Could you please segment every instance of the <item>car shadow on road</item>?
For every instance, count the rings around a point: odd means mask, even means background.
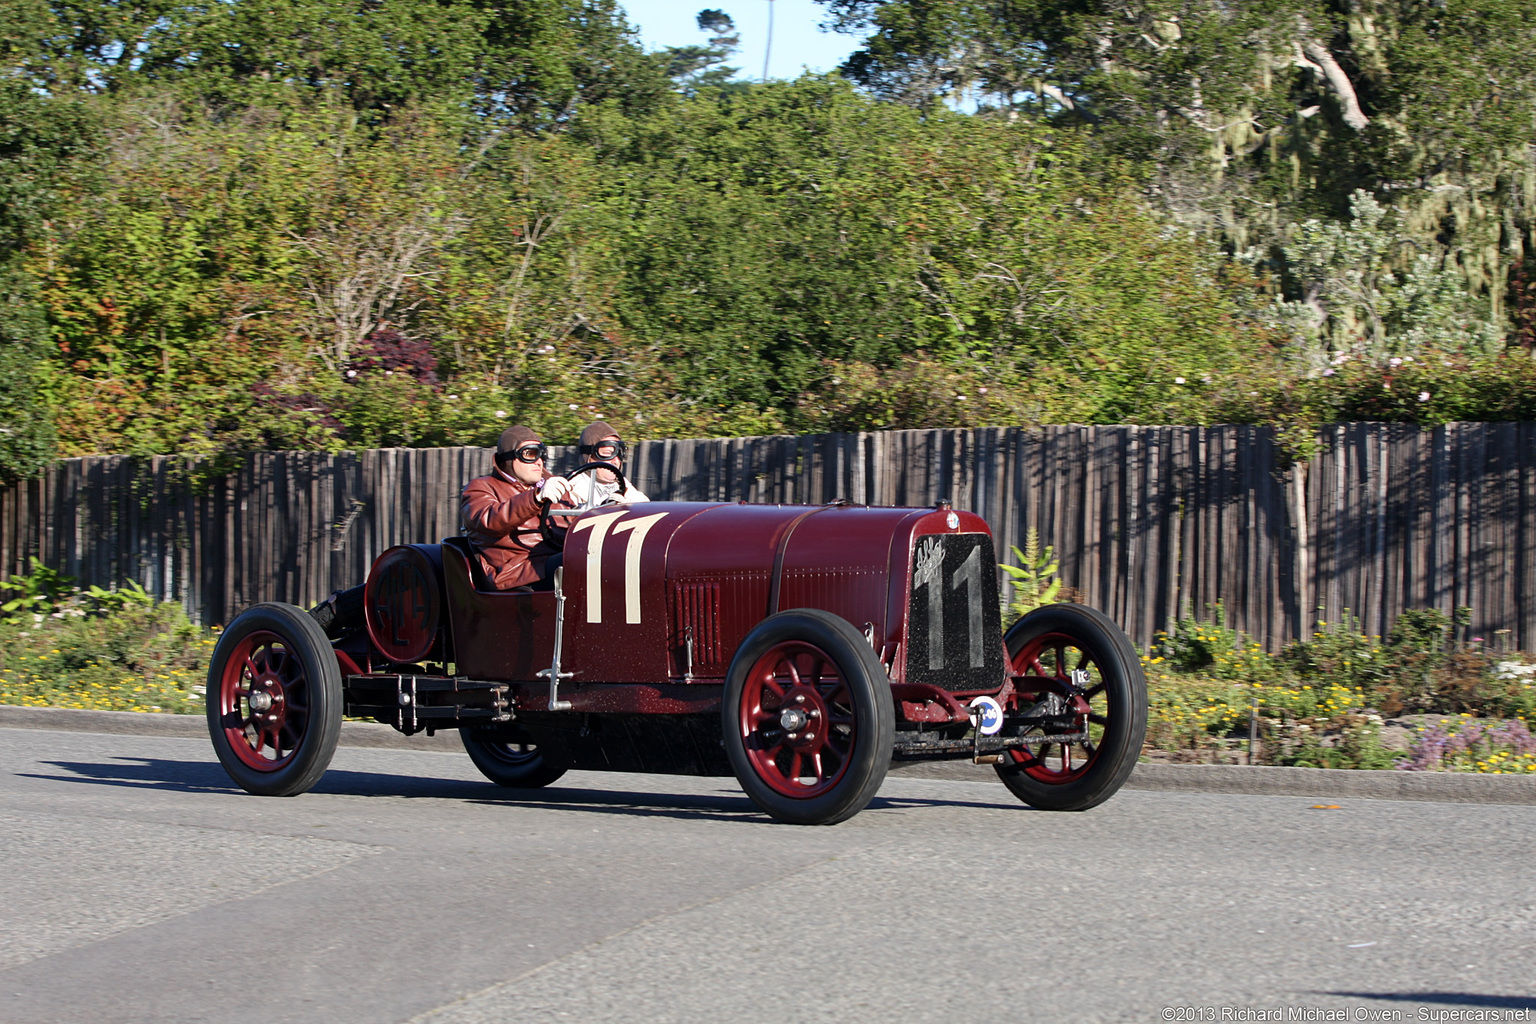
[[[18,772],[16,777],[62,782],[134,787],[186,792],[229,791],[234,785],[217,763],[199,762],[137,757],[115,757],[95,762],[69,761],[45,761],[39,762],[71,774],[51,774]]]
[[[519,807],[583,812],[601,815],[690,818],[714,818],[775,824],[744,795],[727,793],[709,795],[611,789],[564,789],[552,787],[538,790],[501,789],[502,799],[476,799],[477,803],[492,805],[512,804]],[[1026,811],[1031,809],[1020,805],[973,800],[944,800],[876,797],[861,813],[942,807],[1006,808]]]
[[[482,804],[569,810],[612,815],[663,815],[677,817],[723,817],[737,820],[768,819],[740,792],[705,793],[657,793],[653,788],[637,789],[552,786],[544,789],[505,789],[486,781],[411,776],[331,768],[311,792],[318,794],[369,797],[456,799]],[[19,777],[80,784],[115,786],[188,793],[242,794],[218,763],[122,755],[98,761],[41,761],[65,774],[17,773]],[[1029,811],[1015,802],[980,797],[942,798],[878,796],[867,806],[866,811],[896,811],[940,807],[1006,808]]]
[[[40,762],[71,774],[17,773],[19,777],[56,781],[198,793],[214,792],[239,794],[243,792],[229,777],[217,761],[192,761],[134,756],[122,756],[96,761],[48,761]],[[445,779],[339,769],[330,769],[310,792],[334,795],[453,799],[467,799],[483,795],[492,784],[475,780]]]

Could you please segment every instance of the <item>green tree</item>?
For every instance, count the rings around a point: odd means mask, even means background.
[[[1503,345],[1503,328],[1490,317],[1487,303],[1470,296],[1459,276],[1445,266],[1446,257],[1419,252],[1398,269],[1403,250],[1412,248],[1412,240],[1403,236],[1396,214],[1361,189],[1353,198],[1351,223],[1310,219],[1293,230],[1291,238],[1278,247],[1277,269],[1293,278],[1298,299],[1277,298],[1272,312],[1277,322],[1295,337],[1294,352],[1308,372],[1316,373],[1355,357],[1379,363],[1393,356],[1417,356],[1429,351],[1446,354],[1495,355]]]
[[[1511,259],[1533,248],[1532,179],[1526,145],[1536,110],[1536,24],[1523,0],[1358,0],[1261,0],[1240,4],[1199,0],[824,0],[838,27],[871,33],[864,48],[847,61],[846,74],[880,94],[929,108],[945,97],[974,96],[990,109],[1083,127],[1103,149],[1138,162],[1158,203],[1179,222],[1217,233],[1239,248],[1278,242],[1291,225],[1313,217],[1345,218],[1358,188],[1392,200],[1422,251],[1450,251],[1450,268],[1500,316]]]
[[[740,69],[724,65],[739,48],[739,37],[733,19],[720,9],[703,9],[695,16],[699,30],[712,33],[706,44],[665,48],[668,74],[685,96],[693,96],[701,90],[723,88]]]
[[[35,279],[25,272],[24,253],[36,244],[57,204],[60,181],[72,164],[89,152],[90,118],[78,102],[39,95],[18,78],[0,79],[0,481],[33,475],[54,455],[55,431],[49,411],[39,397],[39,375],[48,351],[46,317],[37,300]]]
[[[567,124],[579,106],[614,100],[633,113],[659,103],[669,90],[660,59],[643,53],[615,0],[239,0],[199,6],[149,0],[129,4],[113,0],[21,0],[23,22],[35,42],[21,56],[21,68],[34,86],[57,91],[83,90],[119,94],[170,89],[179,97],[231,114],[251,106],[292,109],[331,101],[378,118],[403,107],[438,102],[464,105],[491,119],[537,130]]]

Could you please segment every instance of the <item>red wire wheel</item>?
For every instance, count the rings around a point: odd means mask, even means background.
[[[798,824],[831,824],[852,816],[873,798],[884,778],[894,740],[894,713],[889,681],[865,638],[847,621],[824,611],[802,609],[769,616],[750,633],[738,650],[727,676],[721,719],[727,752],[743,789],[758,806],[778,820]]]
[[[1080,605],[1051,605],[1032,612],[1014,625],[1005,637],[1018,702],[1012,713],[1051,714],[1052,723],[1012,727],[1005,733],[1024,738],[1024,749],[1011,749],[997,768],[1000,778],[1024,802],[1043,809],[1085,810],[1105,801],[1128,779],[1144,741],[1147,712],[1146,685],[1140,662],[1128,638],[1104,614]]]
[[[266,795],[291,795],[311,788],[328,766],[339,738],[343,707],[340,674],[332,647],[315,619],[292,605],[262,603],[241,614],[222,634],[210,664],[206,694],[209,731],[216,753],[233,780],[250,792]]]
[[[220,687],[221,720],[233,753],[246,765],[261,772],[278,771],[292,762],[309,720],[307,692],[309,686],[300,661],[282,637],[270,631],[258,631],[241,639],[224,665]]]
[[[1076,638],[1062,633],[1050,633],[1031,639],[1019,653],[1010,659],[1017,687],[1029,696],[1030,704],[1049,699],[1053,693],[1063,708],[1063,720],[1070,713],[1071,721],[1069,728],[1048,730],[1037,726],[1023,732],[1024,737],[1086,732],[1088,738],[1079,741],[1055,742],[1044,739],[1030,743],[1027,751],[1011,750],[1010,757],[1030,777],[1054,785],[1082,778],[1100,753],[1104,728],[1108,723],[1107,685],[1091,654],[1082,648]]]
[[[805,641],[788,641],[770,648],[748,671],[739,702],[739,723],[751,764],[758,777],[777,792],[795,799],[814,797],[833,789],[843,778],[858,737],[850,697],[829,654]]]

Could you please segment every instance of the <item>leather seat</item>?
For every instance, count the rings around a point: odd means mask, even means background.
[[[466,537],[458,536],[443,539],[443,545],[452,548],[464,557],[468,565],[472,584],[476,590],[486,592],[498,592],[485,576],[479,559],[475,556],[472,546]]]
[[[472,585],[478,592],[495,594],[531,592],[533,588],[524,586],[508,589],[496,588],[485,575],[479,558],[475,556],[472,546],[467,538],[462,536],[443,538],[442,543],[460,553],[467,562]]]

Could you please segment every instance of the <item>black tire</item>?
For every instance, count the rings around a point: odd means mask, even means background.
[[[563,776],[568,769],[566,765],[554,761],[536,747],[530,738],[519,727],[463,727],[459,731],[464,746],[472,761],[486,778],[501,787],[530,789],[548,786]]]
[[[734,656],[726,678],[721,712],[724,744],[737,779],[752,802],[780,823],[826,825],[845,820],[864,808],[880,788],[891,760],[895,723],[889,680],[866,639],[848,622],[823,610],[797,609],[769,616],[748,634]]]
[[[341,675],[334,651],[317,622],[304,610],[285,603],[258,604],[239,615],[221,635],[209,666],[206,691],[207,720],[214,751],[232,779],[245,790],[256,795],[291,796],[310,790],[327,770],[338,744],[344,709]]]
[[[1013,675],[1042,676],[1038,653],[1056,649],[1063,653],[1045,673],[1060,675],[1072,651],[1078,652],[1077,666],[1096,675],[1085,691],[1094,710],[1089,725],[1093,743],[1080,746],[1087,760],[1069,772],[1060,757],[1055,771],[1048,761],[1032,757],[1036,751],[1013,755],[995,768],[1001,780],[1022,802],[1044,810],[1079,811],[1095,807],[1117,792],[1133,771],[1145,739],[1148,701],[1146,683],[1140,661],[1130,641],[1112,620],[1097,610],[1080,605],[1060,604],[1041,607],[1023,617],[1008,630],[1005,639]],[[1077,744],[1059,744],[1063,757]]]

